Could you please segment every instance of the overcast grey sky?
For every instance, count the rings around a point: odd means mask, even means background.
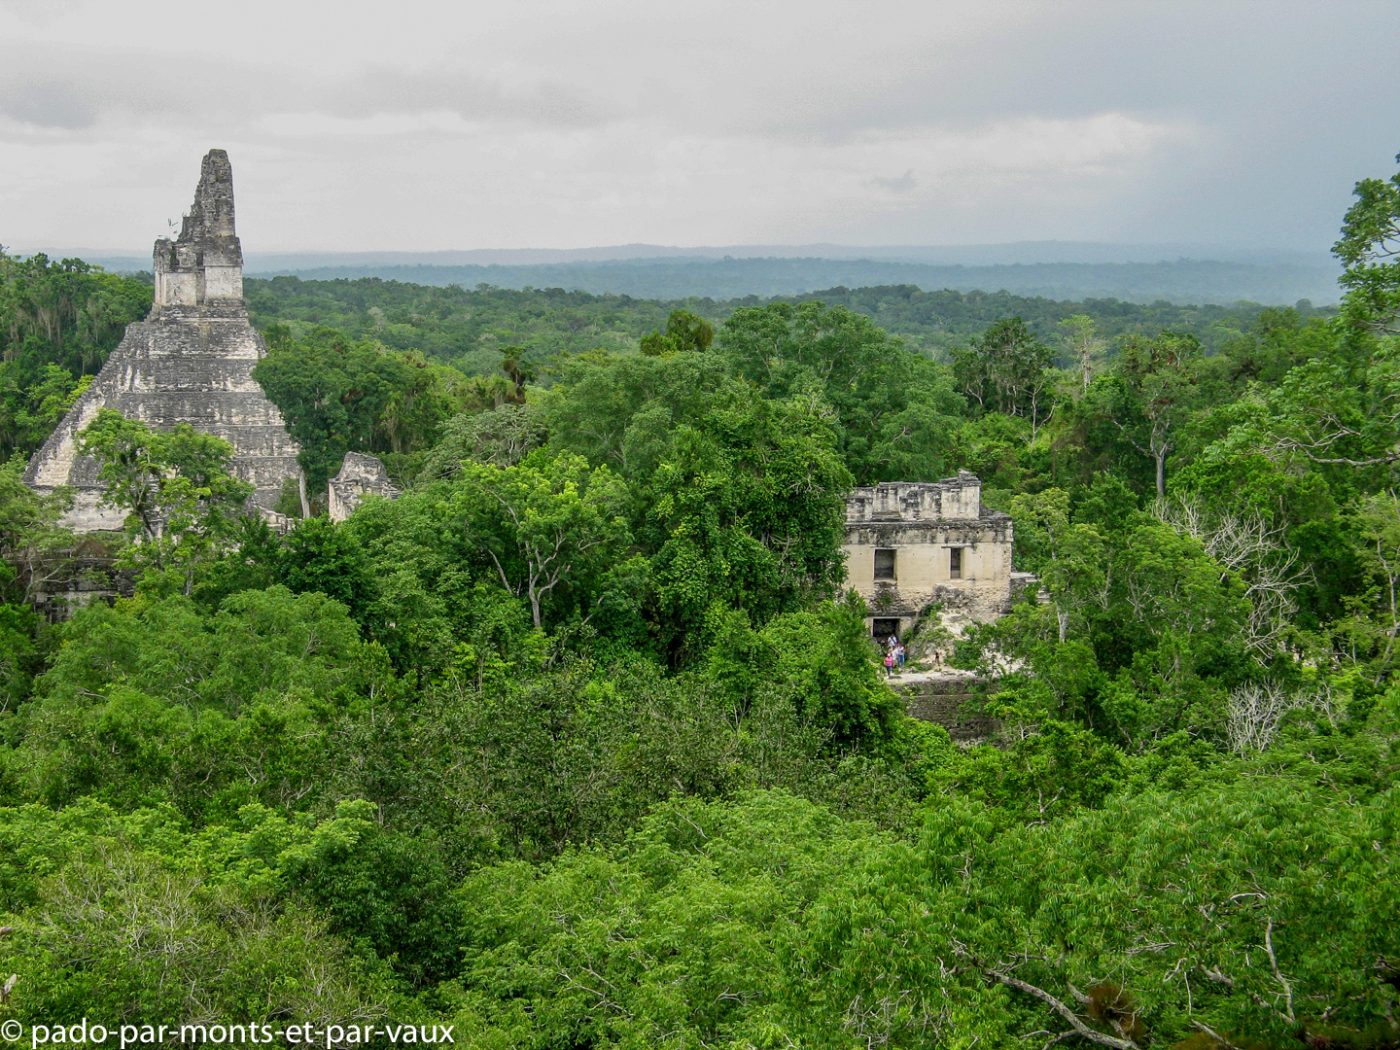
[[[1394,0],[973,3],[685,0],[469,3],[416,0],[240,0],[233,4],[0,0],[0,244],[143,252],[189,204],[203,151],[221,145],[232,155],[244,250],[420,250],[653,243],[683,245],[761,243],[950,244],[1052,239],[1128,242],[1201,242],[1327,251],[1357,178],[1392,173],[1400,138],[1400,5]]]

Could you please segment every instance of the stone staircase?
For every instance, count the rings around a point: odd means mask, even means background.
[[[982,742],[994,735],[998,727],[996,720],[984,715],[978,710],[976,692],[983,680],[969,672],[950,669],[945,671],[912,672],[891,678],[889,684],[904,697],[907,713],[912,717],[938,724],[946,729],[954,741],[965,743]]]

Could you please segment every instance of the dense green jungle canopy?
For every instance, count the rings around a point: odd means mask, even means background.
[[[299,333],[316,326],[326,326],[400,350],[415,350],[471,373],[495,369],[495,354],[505,346],[521,346],[532,362],[544,363],[557,355],[601,348],[618,351],[634,350],[641,336],[664,325],[669,312],[683,308],[719,325],[737,309],[769,303],[755,296],[724,300],[689,298],[664,301],[565,290],[437,287],[376,279],[304,280],[293,276],[247,280],[247,297],[255,319],[261,326],[282,323]],[[1254,304],[1219,305],[1141,304],[1106,298],[1072,302],[997,292],[924,291],[910,284],[852,288],[839,287],[786,301],[817,300],[864,314],[916,351],[941,358],[1001,319],[1017,316],[1062,354],[1068,354],[1061,322],[1080,313],[1093,319],[1099,336],[1111,341],[1129,333],[1148,334],[1169,330],[1194,334],[1211,351],[1242,335],[1267,308]],[[1308,303],[1295,306],[1307,318],[1316,312]]]
[[[86,436],[115,502],[170,523],[157,540],[133,513],[129,537],[78,542],[59,526],[63,496],[39,497],[20,483],[21,466],[150,299],[148,288],[74,261],[0,259],[0,733],[0,1019],[55,1022],[451,1023],[457,1045],[498,1048],[1103,1046],[1107,1047],[1400,1047],[1400,682],[1400,336],[1400,177],[1361,182],[1337,247],[1348,291],[1340,311],[1150,307],[876,288],[786,302],[655,302],[558,292],[434,289],[382,282],[249,281],[249,300],[272,348],[256,373],[300,442],[313,493],[351,449],[383,456],[405,495],[366,503],[342,525],[314,516],[283,537],[241,516],[226,446],[101,416]],[[986,502],[1015,515],[1017,567],[1039,573],[1047,593],[959,642],[956,663],[998,673],[979,702],[1002,726],[994,742],[959,748],[940,727],[908,718],[878,671],[857,600],[841,595],[842,499],[853,483],[944,477],[962,467],[982,476]],[[136,581],[135,594],[51,625],[30,606],[37,590],[102,551]]]

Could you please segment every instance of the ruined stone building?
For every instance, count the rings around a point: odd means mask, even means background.
[[[328,515],[331,521],[339,523],[347,520],[368,494],[388,499],[396,499],[402,493],[391,482],[383,462],[374,456],[351,451],[345,454],[340,471],[328,484]]]
[[[1007,611],[1015,594],[1035,580],[1028,574],[1012,572],[1013,521],[1006,513],[986,511],[981,502],[981,485],[978,477],[964,471],[952,478],[936,482],[890,482],[855,488],[847,499],[845,533],[847,584],[865,599],[871,615],[868,622],[875,637],[906,636],[918,618],[935,603],[955,620],[992,621]]]
[[[96,462],[77,453],[78,434],[104,407],[161,429],[184,423],[227,440],[234,447],[233,469],[255,488],[250,503],[270,518],[288,480],[302,487],[297,445],[287,432],[281,415],[250,374],[253,366],[268,352],[264,341],[251,326],[243,297],[241,245],[235,231],[231,165],[224,150],[212,150],[205,156],[195,199],[176,240],[158,239],[154,248],[155,302],[146,320],[131,324],[96,378],[27,466],[25,482],[42,491],[70,485],[76,500],[64,523],[79,533],[121,529],[124,511],[102,505]]]

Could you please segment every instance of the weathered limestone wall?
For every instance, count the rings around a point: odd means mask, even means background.
[[[224,150],[211,150],[204,159],[194,204],[184,218],[179,238],[175,241],[163,238],[156,241],[153,254],[153,271],[155,278],[155,316],[165,306],[198,306],[223,302],[243,303],[241,244],[236,235],[231,165]]]
[[[980,742],[995,736],[999,726],[996,720],[984,715],[978,708],[976,692],[982,682],[972,675],[950,673],[945,675],[934,674],[916,675],[894,680],[891,684],[905,699],[907,713],[912,717],[944,726],[954,741],[969,743]]]
[[[91,605],[109,603],[118,596],[130,597],[134,591],[134,576],[128,571],[116,569],[114,556],[109,553],[80,553],[55,573],[49,566],[43,579],[34,583],[30,590],[32,603],[37,612],[51,622],[67,620],[79,610]]]
[[[980,480],[972,474],[963,470],[954,478],[936,482],[890,482],[854,488],[847,502],[847,522],[894,520],[911,522],[926,521],[974,520],[983,516],[980,497]]]
[[[847,502],[845,541],[847,584],[863,596],[874,619],[899,619],[899,634],[906,634],[921,611],[936,602],[965,620],[990,621],[1007,611],[1011,598],[1013,528],[1011,519],[1005,514],[985,512],[980,503],[980,481],[965,471],[952,479],[930,483],[887,483],[855,489]],[[876,575],[877,551],[893,552],[893,575]],[[953,571],[954,556],[960,560],[957,573]]]
[[[400,493],[391,483],[383,463],[377,457],[355,452],[347,452],[338,475],[330,481],[328,487],[328,513],[331,520],[338,523],[347,519],[367,495],[376,495],[389,499],[397,498]]]
[[[96,462],[77,453],[78,434],[105,407],[161,429],[184,423],[227,440],[234,446],[233,470],[255,488],[251,504],[268,513],[275,507],[287,479],[299,479],[298,446],[289,435],[278,409],[268,400],[250,372],[268,349],[250,323],[242,296],[241,247],[235,234],[231,167],[223,150],[212,150],[205,158],[195,200],[177,241],[158,240],[154,250],[156,297],[148,319],[131,325],[97,377],[30,462],[24,480],[43,491],[62,485],[73,486],[76,499],[64,523],[78,532],[120,529],[124,513],[101,505]]]
[[[848,584],[864,596],[873,613],[894,615],[901,610],[911,616],[935,601],[960,610],[973,619],[990,620],[1007,610],[1011,569],[1010,520],[1002,522],[920,527],[916,529],[885,525],[847,527],[846,541]],[[877,581],[874,577],[876,549],[895,549],[895,579]],[[950,547],[961,549],[961,570],[958,578],[952,577]]]

